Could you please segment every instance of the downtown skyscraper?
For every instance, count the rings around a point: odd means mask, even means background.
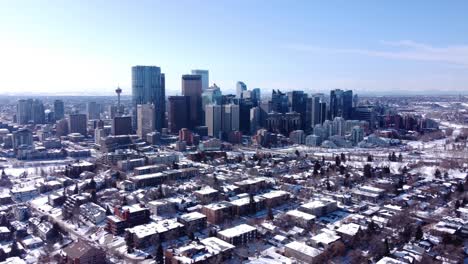
[[[201,76],[202,84],[202,90],[203,92],[207,90],[209,87],[209,72],[208,70],[194,69],[196,70],[192,70],[191,73],[193,75],[199,75]]]
[[[138,113],[137,112],[137,105],[146,104],[153,104],[155,109],[154,122],[154,128],[159,131],[164,127],[165,121],[165,113],[166,109],[165,104],[165,75],[161,71],[160,67],[154,66],[134,66],[132,69],[132,85],[133,123],[134,128],[137,128]]]
[[[56,121],[63,119],[64,117],[65,112],[64,103],[62,100],[55,100],[54,103],[54,116]]]
[[[346,120],[350,119],[352,115],[353,107],[353,94],[352,90],[345,91],[338,89],[330,91],[330,106],[329,119],[332,120],[336,117],[342,117]]]
[[[190,108],[188,113],[189,117],[189,128],[192,129],[197,126],[202,125],[203,121],[203,117],[202,100],[202,79],[201,75],[188,75],[182,75],[182,94],[189,97]]]

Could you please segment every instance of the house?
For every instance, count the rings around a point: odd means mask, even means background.
[[[217,237],[229,243],[237,246],[238,245],[245,244],[252,240],[254,240],[257,236],[257,229],[254,227],[246,224],[243,224],[227,229],[218,232]]]
[[[349,223],[347,224],[343,224],[337,229],[335,231],[338,235],[342,237],[343,241],[350,244],[354,242],[359,236],[361,233],[361,228],[362,227],[357,224],[353,223]]]
[[[22,244],[24,248],[31,250],[37,248],[42,247],[44,244],[43,240],[42,240],[38,237],[33,236],[30,236],[26,237],[21,240],[21,244]]]
[[[302,243],[297,241],[293,241],[293,242],[286,244],[284,248],[284,252],[285,256],[296,259],[297,260],[301,262],[313,264],[314,263],[321,263],[320,258],[323,252],[322,250],[309,246],[304,243]]]
[[[176,248],[170,248],[166,250],[165,255],[165,263],[170,264],[200,264],[221,263],[229,258],[235,246],[215,237],[210,237],[205,239],[198,242],[193,241],[186,245]]]
[[[0,241],[7,241],[11,239],[12,237],[12,233],[8,228],[4,226],[0,226]]]
[[[63,249],[64,257],[64,262],[70,264],[102,264],[106,263],[106,256],[105,252],[101,249],[81,240],[80,240],[68,246]]]
[[[376,264],[406,264],[406,262],[401,261],[388,257],[383,257],[383,258],[379,260]]]

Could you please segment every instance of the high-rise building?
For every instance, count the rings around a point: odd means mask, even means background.
[[[94,102],[88,102],[86,106],[87,114],[89,120],[101,119],[100,118],[100,106],[98,103]]]
[[[65,112],[64,103],[62,100],[55,100],[54,103],[54,112],[55,120],[57,121],[63,119],[64,117]]]
[[[191,73],[193,75],[199,75],[201,76],[202,84],[202,91],[206,91],[209,87],[209,71],[207,70],[195,69],[197,70],[192,70]]]
[[[236,84],[236,94],[237,98],[242,98],[242,96],[243,92],[247,90],[247,87],[245,83],[241,81],[238,81]]]
[[[32,120],[34,124],[44,124],[45,122],[45,109],[43,104],[42,101],[35,99],[32,104]]]
[[[87,136],[87,116],[84,114],[70,114],[69,117],[69,133],[79,133],[84,136]]]
[[[256,135],[257,130],[261,128],[261,111],[260,107],[257,106],[250,109],[250,134],[254,135],[255,133]]]
[[[111,129],[107,128],[109,127],[105,127],[103,128],[99,128],[95,129],[94,134],[95,143],[98,145],[102,145],[101,144],[105,139],[107,137],[111,134]]]
[[[111,131],[112,135],[127,135],[132,134],[132,121],[131,116],[117,116],[112,119],[112,124]]]
[[[152,104],[140,104],[138,105],[137,106],[137,118],[138,116],[137,125],[137,133],[139,137],[143,140],[146,140],[147,134],[154,131],[155,129],[155,113],[156,107]]]
[[[153,116],[154,120],[152,122],[156,130],[161,131],[165,123],[165,113],[166,109],[165,102],[165,77],[160,68],[155,66],[134,66],[132,69],[132,86],[133,122],[133,126],[137,127],[138,116],[137,111],[137,105],[146,104],[154,104],[155,113]]]
[[[61,120],[57,120],[56,129],[56,136],[58,137],[65,136],[69,134],[69,127],[68,120],[64,119],[59,119]]]
[[[292,112],[296,112],[300,114],[301,116],[301,126],[303,130],[306,129],[306,124],[307,124],[306,120],[307,100],[307,94],[302,91],[293,91],[288,93],[288,99],[289,111]]]
[[[265,127],[266,125],[266,120],[268,116],[268,114],[271,110],[271,102],[267,101],[264,101],[259,104],[260,109],[260,126]]]
[[[22,99],[18,101],[17,106],[17,112],[16,116],[17,120],[17,123],[21,125],[28,124],[28,122],[32,120],[32,104],[33,100],[32,99],[24,100],[26,99]]]
[[[320,124],[324,121],[321,120],[321,104],[320,97],[318,96],[312,96],[311,101],[311,125],[313,128],[316,124]]]
[[[321,103],[320,101],[320,123],[323,124],[323,121],[324,123],[326,119],[327,121],[327,115],[328,117],[327,110],[327,103],[322,101]]]
[[[223,105],[222,125],[222,129],[226,136],[229,132],[234,131],[238,131],[239,129],[239,105],[231,104],[227,104],[229,105]]]
[[[275,91],[275,90],[272,91],[271,104],[271,111],[281,113],[285,113],[289,112],[288,101],[288,96],[284,93],[283,93],[279,90]]]
[[[203,121],[202,119],[203,115],[202,102],[202,80],[200,75],[182,75],[182,95],[190,97],[190,105],[189,118],[190,124],[189,129],[192,129],[198,125],[202,125]]]
[[[258,105],[261,99],[261,92],[260,88],[255,88],[253,89],[252,90],[252,100],[254,100],[257,104]]]
[[[221,104],[222,102],[222,96],[221,89],[215,84],[212,85],[214,86],[209,87],[207,90],[203,91],[202,96],[202,109],[205,109],[205,106],[209,104]]]
[[[376,111],[373,106],[367,105],[361,105],[357,107],[356,107],[353,112],[353,119],[364,121],[367,121],[369,124],[371,129],[375,128],[376,126],[377,119],[377,115]]]
[[[13,140],[12,145],[13,143],[13,149],[17,150],[19,146],[25,145],[26,146],[33,146],[33,136],[32,131],[31,131],[28,129],[21,129],[17,131],[14,131],[13,134]]]
[[[359,104],[359,98],[357,94],[355,94],[353,98],[353,107],[357,107]]]
[[[347,120],[348,119],[350,119],[353,111],[353,94],[351,90],[345,91],[338,89],[330,91],[330,112],[329,117],[332,121],[335,117],[339,116],[342,117]]]
[[[168,117],[168,126],[171,133],[176,133],[183,128],[188,128],[189,126],[190,96],[170,96],[168,99],[169,104]]]
[[[271,132],[277,133],[281,133],[288,136],[291,131],[298,130],[301,128],[301,121],[300,114],[295,112],[284,113],[273,112],[269,112],[266,121],[266,128]]]
[[[185,141],[187,145],[192,145],[193,141],[193,134],[189,129],[185,128],[184,128],[179,131],[179,141]]]
[[[257,105],[250,99],[240,99],[239,102],[239,129],[242,133],[247,134],[251,133],[250,132],[250,109],[251,109]]]
[[[222,128],[222,108],[220,105],[216,105],[210,104],[212,105],[207,105],[205,108],[205,123],[208,128],[208,136],[214,137],[218,138]]]
[[[44,124],[46,120],[45,115],[45,109],[43,104],[40,100],[34,99],[36,100],[28,99],[26,100],[22,99],[17,102],[17,116],[16,116],[18,124],[27,124],[31,122],[35,124]]]

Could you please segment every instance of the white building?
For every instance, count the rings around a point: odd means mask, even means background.
[[[250,241],[256,238],[257,234],[257,229],[254,227],[246,224],[242,224],[237,226],[227,229],[218,232],[217,236],[221,239],[231,244],[236,245],[245,244],[249,241]]]
[[[39,195],[39,190],[33,186],[22,187],[14,186],[10,191],[11,196],[13,200],[20,202],[24,202],[29,200]]]
[[[222,128],[222,109],[220,105],[206,105],[205,110],[205,124],[208,128],[208,136],[215,137],[219,137],[220,132]]]
[[[146,139],[148,133],[153,132],[155,129],[155,109],[154,105],[150,104],[140,104],[142,105],[137,105],[137,133],[140,138],[144,140]]]
[[[95,224],[99,224],[100,223],[105,219],[106,215],[106,210],[100,206],[94,203],[90,202],[80,205],[80,214],[87,220]]]
[[[223,105],[223,109],[222,122],[223,126],[222,127],[223,132],[228,133],[232,131],[238,131],[239,129],[240,122],[239,117],[240,112],[239,105],[231,104],[226,104],[228,105]]]

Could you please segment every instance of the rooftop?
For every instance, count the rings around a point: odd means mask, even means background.
[[[218,233],[219,234],[224,237],[236,237],[246,233],[248,233],[256,230],[256,228],[252,226],[246,224],[242,224],[228,229],[223,230]]]

